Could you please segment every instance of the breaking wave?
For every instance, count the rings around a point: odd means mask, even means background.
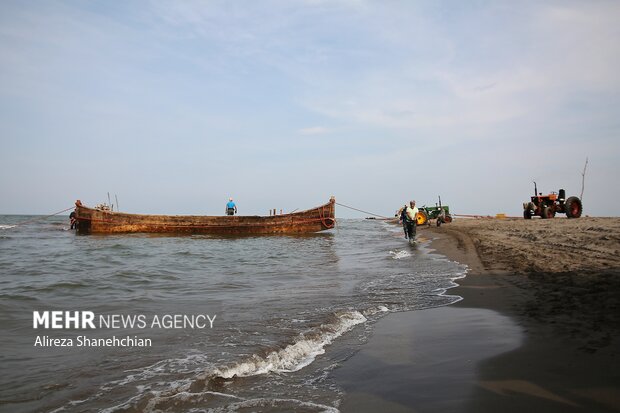
[[[202,385],[208,386],[237,377],[245,377],[264,374],[271,372],[281,373],[297,371],[308,365],[319,355],[325,352],[325,346],[329,345],[337,338],[358,324],[363,323],[367,320],[363,314],[357,311],[348,311],[334,314],[334,320],[308,332],[300,334],[297,340],[283,348],[274,350],[263,356],[254,354],[247,359],[227,367],[217,368],[210,374],[197,380],[192,387],[194,391]]]
[[[229,366],[208,368],[208,372],[197,375],[193,380],[180,380],[168,383],[167,389],[156,390],[150,386],[136,386],[142,391],[120,404],[105,409],[101,412],[110,413],[136,409],[147,412],[159,412],[176,411],[180,408],[186,411],[205,411],[198,406],[209,405],[208,411],[244,411],[259,408],[271,408],[295,411],[300,409],[310,412],[339,412],[334,408],[326,405],[303,401],[292,398],[288,399],[272,398],[245,398],[222,392],[226,385],[237,378],[261,375],[271,373],[295,372],[312,363],[318,355],[325,353],[325,347],[331,344],[336,339],[357,325],[367,321],[366,317],[359,311],[345,311],[331,315],[331,320],[301,335],[290,344],[262,355],[254,354],[247,358]],[[101,389],[107,392],[117,387],[137,382],[142,382],[152,376],[157,376],[171,369],[170,362],[177,364],[182,360],[169,360],[128,375],[124,380],[111,383]],[[377,312],[387,311],[386,307],[376,308]]]

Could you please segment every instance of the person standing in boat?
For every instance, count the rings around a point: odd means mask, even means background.
[[[226,206],[226,214],[229,215],[235,215],[237,212],[237,207],[232,198],[229,198],[229,201]]]
[[[416,204],[415,200],[411,200],[409,207],[406,208],[405,213],[405,218],[407,226],[407,231],[410,241],[414,239],[416,234],[417,218],[418,212],[418,208],[415,206]]]

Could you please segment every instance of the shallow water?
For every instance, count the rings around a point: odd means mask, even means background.
[[[67,217],[57,217],[24,226],[10,227],[28,217],[0,216],[0,312],[1,342],[0,409],[10,411],[197,411],[336,411],[343,394],[329,373],[351,356],[372,331],[374,322],[388,313],[447,305],[459,298],[443,294],[466,269],[438,255],[431,254],[421,233],[417,247],[408,246],[400,227],[373,220],[339,220],[337,229],[313,235],[242,237],[124,235],[104,236],[78,236],[68,229]],[[216,316],[212,328],[131,328],[84,330],[33,329],[33,310],[91,311],[96,315],[144,315],[148,321],[167,314]],[[152,347],[34,347],[36,336],[54,337],[135,337],[152,339]]]

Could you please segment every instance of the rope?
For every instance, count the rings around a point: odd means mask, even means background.
[[[335,204],[340,206],[354,210],[360,212],[378,217],[386,219],[391,219],[391,218],[376,214],[366,211],[349,206],[336,202],[335,203]]]
[[[335,221],[333,218],[325,216],[325,206],[324,206],[319,209],[319,216],[321,220],[322,225],[326,227],[328,229],[332,229],[335,225]],[[330,208],[330,213],[331,211],[331,206]]]
[[[25,221],[19,222],[15,224],[10,224],[12,225],[8,228],[12,228],[23,225],[33,222],[49,218],[53,216],[57,215],[75,208],[75,206],[71,207],[46,216],[34,218]]]

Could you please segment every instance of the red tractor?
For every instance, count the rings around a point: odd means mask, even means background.
[[[578,197],[572,196],[565,200],[565,190],[560,188],[559,193],[553,193],[545,195],[537,192],[536,182],[534,182],[535,188],[535,196],[531,196],[531,201],[523,203],[523,215],[525,219],[530,219],[534,216],[539,216],[544,219],[553,218],[556,213],[565,213],[568,218],[579,218],[582,213],[582,205],[581,201]]]

